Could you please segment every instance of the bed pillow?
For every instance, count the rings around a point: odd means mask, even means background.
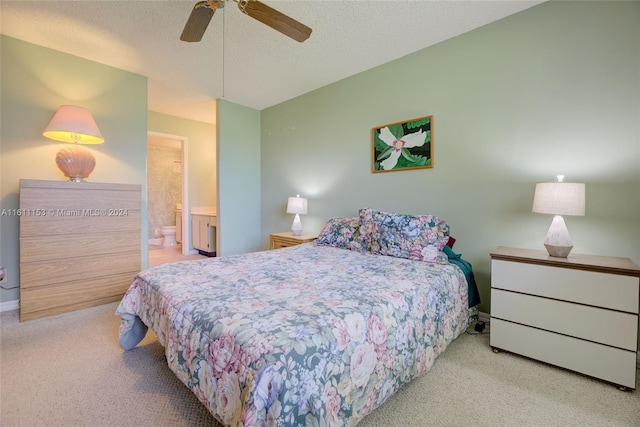
[[[446,262],[446,257],[440,253],[449,239],[449,228],[445,221],[432,215],[412,215],[384,212],[368,208],[360,210],[360,244],[364,250],[371,253],[415,260],[434,262]]]
[[[329,246],[359,251],[361,251],[359,239],[360,235],[360,221],[359,217],[333,217],[324,226],[315,242],[319,245]]]

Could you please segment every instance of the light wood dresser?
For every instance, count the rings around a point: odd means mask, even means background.
[[[494,350],[502,349],[607,381],[626,389],[636,389],[636,363],[638,343],[638,324],[640,289],[640,267],[627,258],[607,257],[571,254],[568,258],[551,257],[544,251],[500,247],[491,252],[491,320],[490,343]]]
[[[120,300],[141,267],[141,185],[33,180],[24,180],[20,181],[19,207],[20,221],[20,320],[25,321]]]

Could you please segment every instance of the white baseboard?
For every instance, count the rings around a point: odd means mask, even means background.
[[[488,313],[482,312],[477,313],[479,314],[478,320],[486,323],[490,323],[490,314]]]
[[[1,303],[0,304],[0,312],[10,311],[19,309],[19,300],[11,300],[13,301],[9,301]]]

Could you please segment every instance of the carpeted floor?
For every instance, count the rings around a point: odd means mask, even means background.
[[[218,426],[215,421],[191,393],[168,369],[162,348],[151,334],[131,352],[123,352],[117,342],[119,319],[114,315],[116,303],[23,323],[15,312],[0,313],[0,426]],[[489,335],[463,334],[436,361],[430,372],[405,387],[358,425],[367,427],[402,426],[640,426],[640,391],[624,392],[609,384],[507,353],[494,354],[489,347]]]

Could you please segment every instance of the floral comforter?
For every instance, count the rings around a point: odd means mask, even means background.
[[[122,317],[120,330],[121,338],[143,324],[152,328],[165,349],[168,365],[217,419],[225,425],[256,426],[339,426],[354,425],[412,379],[428,371],[436,358],[468,325],[467,281],[459,267],[369,254],[309,243],[277,250],[161,265],[139,273],[116,310]]]

